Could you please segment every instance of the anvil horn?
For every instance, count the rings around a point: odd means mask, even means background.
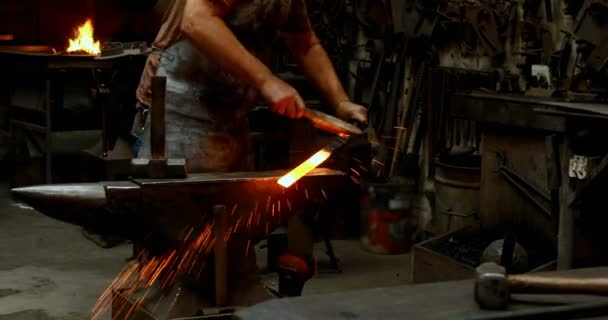
[[[97,183],[83,183],[81,184],[47,185],[26,187],[12,189],[12,194],[15,199],[24,203],[32,207],[42,213],[53,218],[66,222],[82,226],[86,226],[94,222],[92,217],[99,214],[100,209],[106,205],[107,201],[104,185]]]

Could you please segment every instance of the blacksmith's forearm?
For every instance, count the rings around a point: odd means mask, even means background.
[[[349,98],[336,73],[332,63],[327,54],[314,33],[310,34],[306,33],[297,35],[288,35],[286,38],[292,53],[302,68],[308,79],[313,82],[324,97],[331,105],[336,110],[341,102],[348,101]]]
[[[213,61],[230,73],[257,89],[261,87],[266,80],[273,76],[271,71],[258,59],[249,52],[239,41],[233,33],[226,25],[221,17],[194,12],[186,12],[182,25],[182,30],[200,50],[208,56]]]

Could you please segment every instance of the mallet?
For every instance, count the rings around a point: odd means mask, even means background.
[[[532,293],[555,294],[608,294],[608,278],[582,278],[547,276],[539,276],[527,274],[521,275],[507,275],[504,267],[494,263],[484,263],[477,268],[477,277],[475,283],[475,299],[479,306],[484,309],[504,309],[507,307],[511,293]]]

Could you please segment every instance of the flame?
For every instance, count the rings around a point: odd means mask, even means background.
[[[325,149],[322,149],[310,158],[297,167],[287,174],[278,180],[278,184],[286,188],[288,188],[301,178],[316,168],[321,164],[328,159],[331,154],[331,152]]]
[[[87,19],[83,25],[79,26],[75,33],[75,39],[69,39],[69,46],[67,50],[68,53],[75,52],[84,52],[90,54],[99,55],[101,52],[100,46],[100,42],[94,40],[93,34],[94,30],[93,25],[91,19]]]

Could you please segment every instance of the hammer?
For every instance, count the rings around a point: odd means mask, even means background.
[[[363,131],[357,127],[351,124],[317,110],[307,108],[304,114],[304,118],[308,119],[315,127],[324,131],[340,136],[355,136],[363,134]],[[295,99],[294,97],[287,97],[275,103],[274,107],[283,108],[294,103]]]
[[[166,94],[166,77],[153,76],[151,83],[151,91],[152,95],[151,100],[151,133],[150,137],[151,141],[151,159],[139,158],[132,159],[130,169],[132,176],[139,178],[185,178],[188,172],[186,160],[179,158],[165,158],[166,138],[166,120],[165,122],[166,108],[165,102]]]
[[[601,295],[608,294],[608,278],[585,278],[538,276],[526,274],[524,275],[507,275],[504,267],[494,263],[484,263],[476,269],[477,275],[475,283],[475,300],[481,308],[495,310],[502,309],[506,309],[510,298],[510,293],[532,293],[555,294],[596,294]]]

